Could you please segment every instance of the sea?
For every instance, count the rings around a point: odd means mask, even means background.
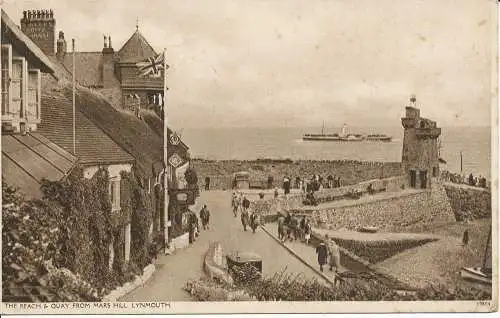
[[[190,148],[191,157],[215,160],[252,160],[260,158],[303,160],[337,160],[346,159],[364,161],[401,162],[403,134],[403,127],[349,127],[349,133],[377,133],[390,135],[394,139],[390,142],[375,142],[371,141],[353,142],[302,141],[303,133],[321,133],[321,128],[283,128],[246,128],[195,128],[177,130],[183,140]],[[482,175],[489,179],[491,175],[491,129],[487,127],[442,127],[442,132],[440,138],[440,157],[447,162],[442,168],[451,172],[461,172],[461,167],[464,174]],[[340,132],[339,128],[325,131],[325,133]]]

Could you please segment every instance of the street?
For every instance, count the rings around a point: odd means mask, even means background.
[[[143,286],[138,288],[119,300],[124,301],[192,301],[190,295],[182,289],[188,279],[196,279],[203,276],[203,257],[211,241],[219,241],[223,244],[224,254],[234,250],[254,252],[260,255],[263,260],[263,275],[270,276],[285,269],[289,273],[301,273],[307,278],[315,278],[322,280],[320,276],[292,255],[259,227],[254,235],[250,229],[244,232],[241,224],[240,217],[234,217],[230,205],[231,191],[209,191],[201,193],[198,206],[207,204],[211,213],[210,222],[210,229],[201,232],[198,240],[185,249],[176,251],[171,255],[160,255],[155,264],[157,269],[150,280]]]

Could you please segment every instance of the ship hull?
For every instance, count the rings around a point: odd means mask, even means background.
[[[366,138],[345,138],[339,137],[319,136],[304,136],[301,138],[305,141],[326,141],[347,142],[352,142],[371,141],[388,142],[392,141],[392,137],[388,137]]]

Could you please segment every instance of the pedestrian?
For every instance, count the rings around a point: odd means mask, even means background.
[[[328,235],[325,236],[326,239],[328,251],[330,257],[329,261],[330,271],[333,271],[333,268],[335,268],[335,272],[339,272],[338,271],[340,267],[340,253],[338,245],[333,240],[329,240]]]
[[[305,231],[305,244],[308,246],[311,235],[312,230],[311,225],[309,219],[306,220],[305,228],[304,233]]]
[[[205,179],[205,190],[210,190],[210,178],[208,175]]]
[[[285,224],[285,219],[280,213],[278,220],[278,236],[279,240],[284,241],[285,235],[285,227],[284,222]]]
[[[248,214],[248,210],[250,206],[250,201],[245,197],[247,196],[243,196],[242,204],[243,206],[243,210],[247,212]]]
[[[465,230],[463,236],[462,242],[463,246],[467,246],[469,241],[469,234],[468,230]]]
[[[321,241],[319,245],[316,248],[317,259],[320,267],[320,271],[323,272],[323,266],[327,263],[327,259],[328,251],[324,241]]]
[[[279,195],[277,187],[274,192],[274,197],[275,199],[278,198]]]
[[[291,215],[290,223],[291,233],[292,234],[293,234],[294,241],[297,240],[298,234],[298,222],[297,218],[293,215]]]
[[[305,216],[302,216],[301,220],[299,224],[299,228],[300,238],[301,241],[304,241],[305,231],[305,226],[306,222],[305,220]]]
[[[237,217],[238,208],[239,204],[238,202],[238,198],[235,192],[233,192],[231,203],[232,208],[234,216],[235,217]]]
[[[241,212],[241,221],[244,231],[248,230],[247,229],[247,226],[249,222],[249,218],[248,211],[247,209],[243,209]]]
[[[250,225],[252,229],[252,230],[254,234],[257,228],[260,223],[260,221],[259,214],[255,212],[252,212],[250,218]]]
[[[241,213],[241,221],[245,232],[246,230],[247,225],[249,225],[249,212],[248,210],[250,206],[250,201],[245,197],[247,196],[243,196],[242,204],[243,208],[242,212]]]
[[[283,182],[283,187],[285,196],[290,193],[290,179],[286,176],[285,175]]]
[[[204,230],[209,229],[210,212],[206,205],[205,204],[200,212],[200,216],[202,223],[203,228]]]
[[[197,226],[198,221],[196,215],[196,214],[191,211],[190,210],[188,217],[188,225],[189,239],[189,243],[193,243],[195,239],[195,233]]]

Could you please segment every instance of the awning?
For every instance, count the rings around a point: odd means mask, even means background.
[[[30,197],[37,198],[41,198],[42,194],[40,190],[41,183],[43,179],[54,181],[61,180],[69,173],[76,163],[76,158],[69,153],[38,133],[33,133],[23,136],[18,134],[6,135],[2,135],[2,180],[11,186],[18,187],[21,192]]]

